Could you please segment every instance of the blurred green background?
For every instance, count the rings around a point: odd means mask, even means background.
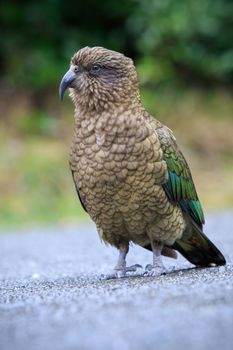
[[[141,84],[142,99],[148,110],[173,129],[191,167],[198,192],[205,210],[222,210],[233,206],[233,109],[232,94],[233,72],[233,3],[229,0],[102,0],[68,1],[54,0],[22,1],[2,1],[0,7],[1,34],[0,39],[0,194],[0,225],[22,225],[36,223],[69,223],[87,217],[80,207],[76,196],[68,166],[69,148],[72,134],[73,114],[73,107],[67,96],[63,105],[58,98],[58,88],[61,78],[68,68],[70,58],[80,47],[99,45],[125,53],[135,60]]]

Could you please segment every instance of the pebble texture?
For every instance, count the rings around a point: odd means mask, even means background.
[[[206,233],[220,247],[227,259],[227,265],[218,268],[196,269],[181,257],[175,262],[177,270],[165,276],[155,277],[134,276],[115,280],[101,280],[101,273],[109,271],[117,257],[117,251],[100,243],[94,226],[60,227],[33,229],[25,231],[0,235],[0,350],[82,350],[97,349],[129,350],[180,349],[199,350],[203,349],[224,350],[232,349],[233,339],[233,255],[232,251],[233,243],[232,227],[233,223],[233,213],[225,214],[207,216]],[[144,266],[151,261],[153,254],[137,246],[132,246],[128,258],[129,264],[140,263]],[[165,265],[174,264],[174,260],[167,259]]]

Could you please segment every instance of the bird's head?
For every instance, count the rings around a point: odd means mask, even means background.
[[[77,52],[72,58],[71,61],[70,68],[63,78],[60,84],[60,98],[62,99],[67,88],[70,88],[70,95],[76,107],[88,110],[101,110],[108,109],[117,105],[129,102],[130,99],[139,98],[137,76],[135,67],[132,60],[120,53],[100,47],[84,47]]]

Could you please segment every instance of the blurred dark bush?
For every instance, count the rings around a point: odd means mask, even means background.
[[[71,55],[82,46],[102,45],[112,49],[121,51],[137,60],[145,82],[176,81],[197,81],[203,84],[207,83],[227,84],[232,83],[233,61],[233,31],[232,18],[233,4],[231,0],[108,0],[89,0],[79,1],[45,0],[37,1],[33,0],[9,1],[1,1],[0,10],[1,30],[0,43],[1,79],[5,86],[16,88],[24,87],[37,91],[54,84],[64,71],[64,66],[68,64]]]

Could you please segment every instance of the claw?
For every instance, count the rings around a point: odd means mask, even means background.
[[[120,271],[114,271],[111,273],[104,275],[106,274],[102,274],[101,276],[101,279],[104,280],[116,279],[125,277],[125,275],[124,271],[118,270]]]
[[[142,269],[143,268],[140,264],[136,264],[129,267],[126,267],[125,270],[125,272],[136,272],[138,268],[139,269]]]
[[[114,271],[112,273],[104,275],[101,275],[101,279],[109,280],[110,279],[116,279],[125,277],[127,274],[128,273],[132,272],[133,273],[137,272],[138,269],[142,269],[142,266],[138,264],[136,264],[129,267],[119,268],[114,269]]]
[[[154,266],[150,264],[148,264],[145,268],[145,273],[144,271],[143,276],[156,277],[163,275],[161,274],[166,274],[167,272],[167,270],[162,266]]]

